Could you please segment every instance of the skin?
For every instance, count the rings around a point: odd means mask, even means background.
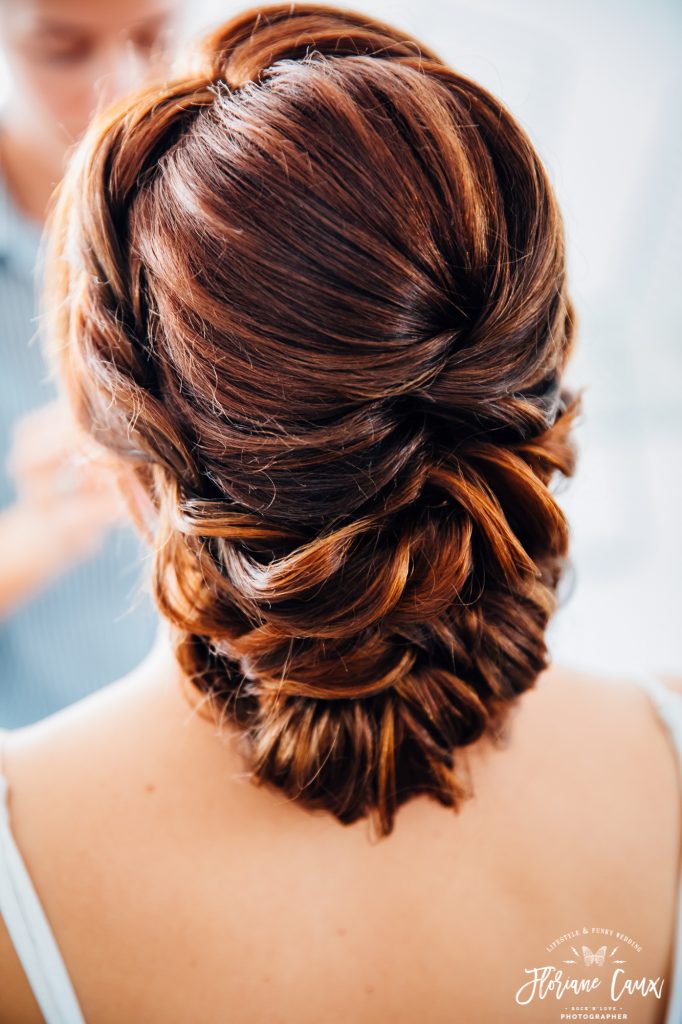
[[[0,47],[10,75],[10,87],[0,121],[0,170],[17,206],[31,219],[41,223],[52,191],[62,175],[66,160],[93,113],[163,69],[168,38],[176,27],[182,9],[179,0],[0,0]],[[85,457],[81,441],[61,403],[52,403],[26,416],[15,425],[7,471],[15,484],[19,499],[10,507],[0,511],[0,556],[3,572],[0,581],[0,617],[11,613],[75,563],[95,554],[112,526],[124,520],[124,510],[98,460]]]
[[[24,211],[41,221],[51,191],[61,177],[67,153],[80,136],[94,112],[139,85],[145,76],[162,68],[165,42],[181,9],[179,3],[166,0],[72,0],[0,0],[0,44],[10,75],[10,90],[3,114],[0,150],[12,192]]]
[[[36,410],[22,418],[15,425],[6,471],[15,488],[17,497],[14,503],[0,512],[0,614],[16,608],[52,579],[58,577],[65,567],[98,551],[104,538],[106,527],[127,521],[127,510],[115,483],[115,478],[87,446],[62,402],[56,401]]]
[[[422,797],[401,808],[393,836],[374,843],[364,821],[345,829],[323,813],[311,815],[276,792],[248,784],[231,729],[221,732],[185,696],[185,684],[163,630],[150,657],[128,677],[57,715],[11,734],[5,751],[13,831],[46,910],[88,1021],[211,1022],[228,1019],[237,1022],[345,1022],[548,1021],[548,1000],[520,1008],[513,1000],[528,968],[562,960],[545,952],[552,939],[577,926],[620,928],[643,946],[639,955],[625,953],[634,976],[669,979],[682,834],[678,767],[669,740],[642,690],[624,680],[605,680],[556,666],[545,672],[512,711],[507,743],[499,750],[485,739],[458,753],[461,778],[469,779],[475,794],[456,815]],[[40,1017],[8,937],[0,924],[0,1024],[38,1022]],[[638,1024],[662,1024],[666,1001],[636,996],[621,1000]],[[667,681],[682,694],[682,680]]]

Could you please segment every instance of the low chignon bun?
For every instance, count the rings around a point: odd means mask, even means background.
[[[548,664],[545,633],[568,548],[568,527],[549,485],[555,474],[571,475],[576,457],[569,431],[580,404],[561,382],[574,335],[574,312],[566,290],[562,223],[545,170],[525,133],[499,102],[404,32],[357,13],[324,5],[287,3],[249,9],[208,38],[190,75],[147,89],[106,114],[90,129],[65,179],[52,217],[49,274],[52,349],[81,425],[136,475],[154,507],[152,585],[156,603],[173,625],[176,655],[191,682],[238,731],[251,776],[347,823],[374,814],[381,835],[392,831],[397,806],[423,792],[457,809],[465,791],[455,775],[454,750],[498,729],[506,710]]]

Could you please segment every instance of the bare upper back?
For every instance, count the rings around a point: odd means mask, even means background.
[[[499,750],[486,740],[461,755],[474,791],[457,816],[424,797],[402,808],[392,837],[373,841],[365,822],[344,828],[325,815],[305,812],[276,792],[250,786],[236,754],[208,721],[190,713],[175,680],[155,665],[11,737],[7,752],[12,828],[52,927],[88,1022],[230,1022],[495,1021],[558,1021],[561,1007],[586,1003],[586,996],[538,997],[522,1007],[514,998],[534,967],[554,965],[578,978],[595,970],[562,962],[604,945],[624,962],[622,976],[664,978],[663,995],[667,994],[682,832],[677,764],[668,738],[641,688],[551,668],[519,702],[510,719],[507,743]],[[0,1023],[41,1020],[4,928],[0,924],[0,978],[15,1007],[0,1009]],[[666,1000],[638,995],[618,1001],[644,1024],[659,1022]],[[611,1004],[607,984],[587,999]]]

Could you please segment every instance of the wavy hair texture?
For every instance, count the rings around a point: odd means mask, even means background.
[[[206,39],[192,74],[137,94],[94,123],[75,157],[53,210],[49,259],[50,348],[81,426],[143,485],[157,516],[143,527],[152,546],[151,588],[159,609],[173,625],[175,652],[185,674],[213,710],[235,726],[250,777],[347,824],[368,816],[388,836],[400,804],[423,793],[457,810],[466,793],[455,772],[454,750],[498,730],[515,697],[530,688],[549,660],[544,636],[568,550],[568,526],[549,486],[555,474],[572,475],[576,452],[569,432],[581,400],[561,383],[574,335],[574,311],[567,293],[563,228],[547,175],[527,135],[497,99],[400,30],[353,11],[315,4],[286,3],[248,9]]]

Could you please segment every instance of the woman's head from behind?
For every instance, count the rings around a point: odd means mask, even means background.
[[[497,101],[402,32],[355,13],[317,5],[284,4],[247,11],[209,39],[197,75],[136,96],[90,130],[60,194],[52,230],[52,333],[63,378],[82,425],[132,473],[155,513],[145,528],[153,545],[153,591],[161,611],[174,625],[177,657],[190,679],[239,730],[252,776],[348,823],[375,812],[381,834],[391,832],[397,806],[421,792],[457,808],[464,792],[454,774],[454,751],[495,728],[515,696],[530,688],[548,662],[544,635],[567,550],[567,524],[548,487],[554,473],[572,474],[575,457],[568,430],[579,406],[560,383],[573,338],[573,315],[566,289],[562,225],[545,172],[525,134]]]

